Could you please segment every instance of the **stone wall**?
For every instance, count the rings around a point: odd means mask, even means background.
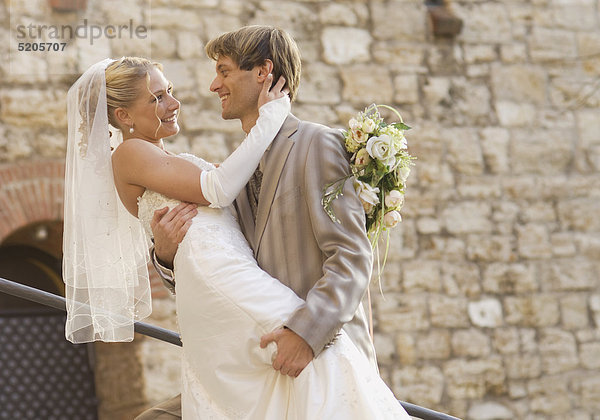
[[[424,0],[296,0],[292,1],[222,0],[88,1],[88,10],[79,14],[53,12],[45,0],[0,4],[1,33],[8,39],[18,22],[53,23],[82,19],[116,25],[131,21],[148,26],[149,38],[74,40],[63,53],[28,55],[10,51],[7,41],[0,46],[0,112],[0,163],[5,167],[65,157],[65,90],[88,65],[107,56],[142,53],[162,62],[183,105],[180,134],[167,142],[172,152],[189,151],[216,160],[224,158],[242,137],[240,123],[222,121],[216,96],[208,90],[215,66],[203,54],[203,45],[214,35],[248,24],[276,24],[293,33],[303,53],[303,78],[294,112],[297,116],[342,128],[353,113],[373,102],[395,105],[413,128],[408,134],[410,152],[419,158],[410,178],[402,224],[392,232],[388,262],[380,286],[375,278],[372,291],[375,338],[382,375],[399,398],[469,419],[599,419],[600,405],[600,81],[600,1],[592,0],[453,0],[446,6],[464,22],[461,33],[455,39],[435,39]],[[147,339],[141,344],[149,403],[166,398],[178,387],[178,349]],[[154,322],[175,329],[173,298],[155,299]]]

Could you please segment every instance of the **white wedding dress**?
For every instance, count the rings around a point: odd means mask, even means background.
[[[371,365],[343,332],[336,341],[309,364],[296,379],[283,375],[270,366],[277,346],[272,342],[265,350],[259,346],[261,336],[281,326],[302,301],[295,293],[259,268],[241,231],[231,208],[218,209],[201,206],[175,257],[176,295],[177,314],[183,345],[182,378],[182,419],[254,419],[258,420],[369,419],[411,419]],[[147,190],[140,199],[138,216],[149,233],[154,210],[165,206],[174,207],[178,201]],[[205,170],[213,169],[212,165],[192,155],[181,154]]]

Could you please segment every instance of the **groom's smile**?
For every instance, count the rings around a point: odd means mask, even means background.
[[[256,79],[257,68],[250,70],[240,69],[239,65],[229,57],[225,56],[220,56],[216,63],[216,76],[210,86],[210,90],[218,94],[221,102],[222,110],[222,118],[227,119],[241,119],[243,128],[245,126],[252,128],[258,116],[258,97],[263,84]]]

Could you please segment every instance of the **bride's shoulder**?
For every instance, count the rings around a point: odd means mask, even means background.
[[[180,153],[178,156],[181,158],[185,159],[195,164],[203,170],[210,170],[215,168],[215,165],[197,156],[190,153]]]

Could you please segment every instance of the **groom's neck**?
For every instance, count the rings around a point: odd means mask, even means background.
[[[246,134],[249,134],[250,130],[256,125],[256,122],[259,116],[259,113],[257,108],[256,111],[241,118],[242,128]]]

